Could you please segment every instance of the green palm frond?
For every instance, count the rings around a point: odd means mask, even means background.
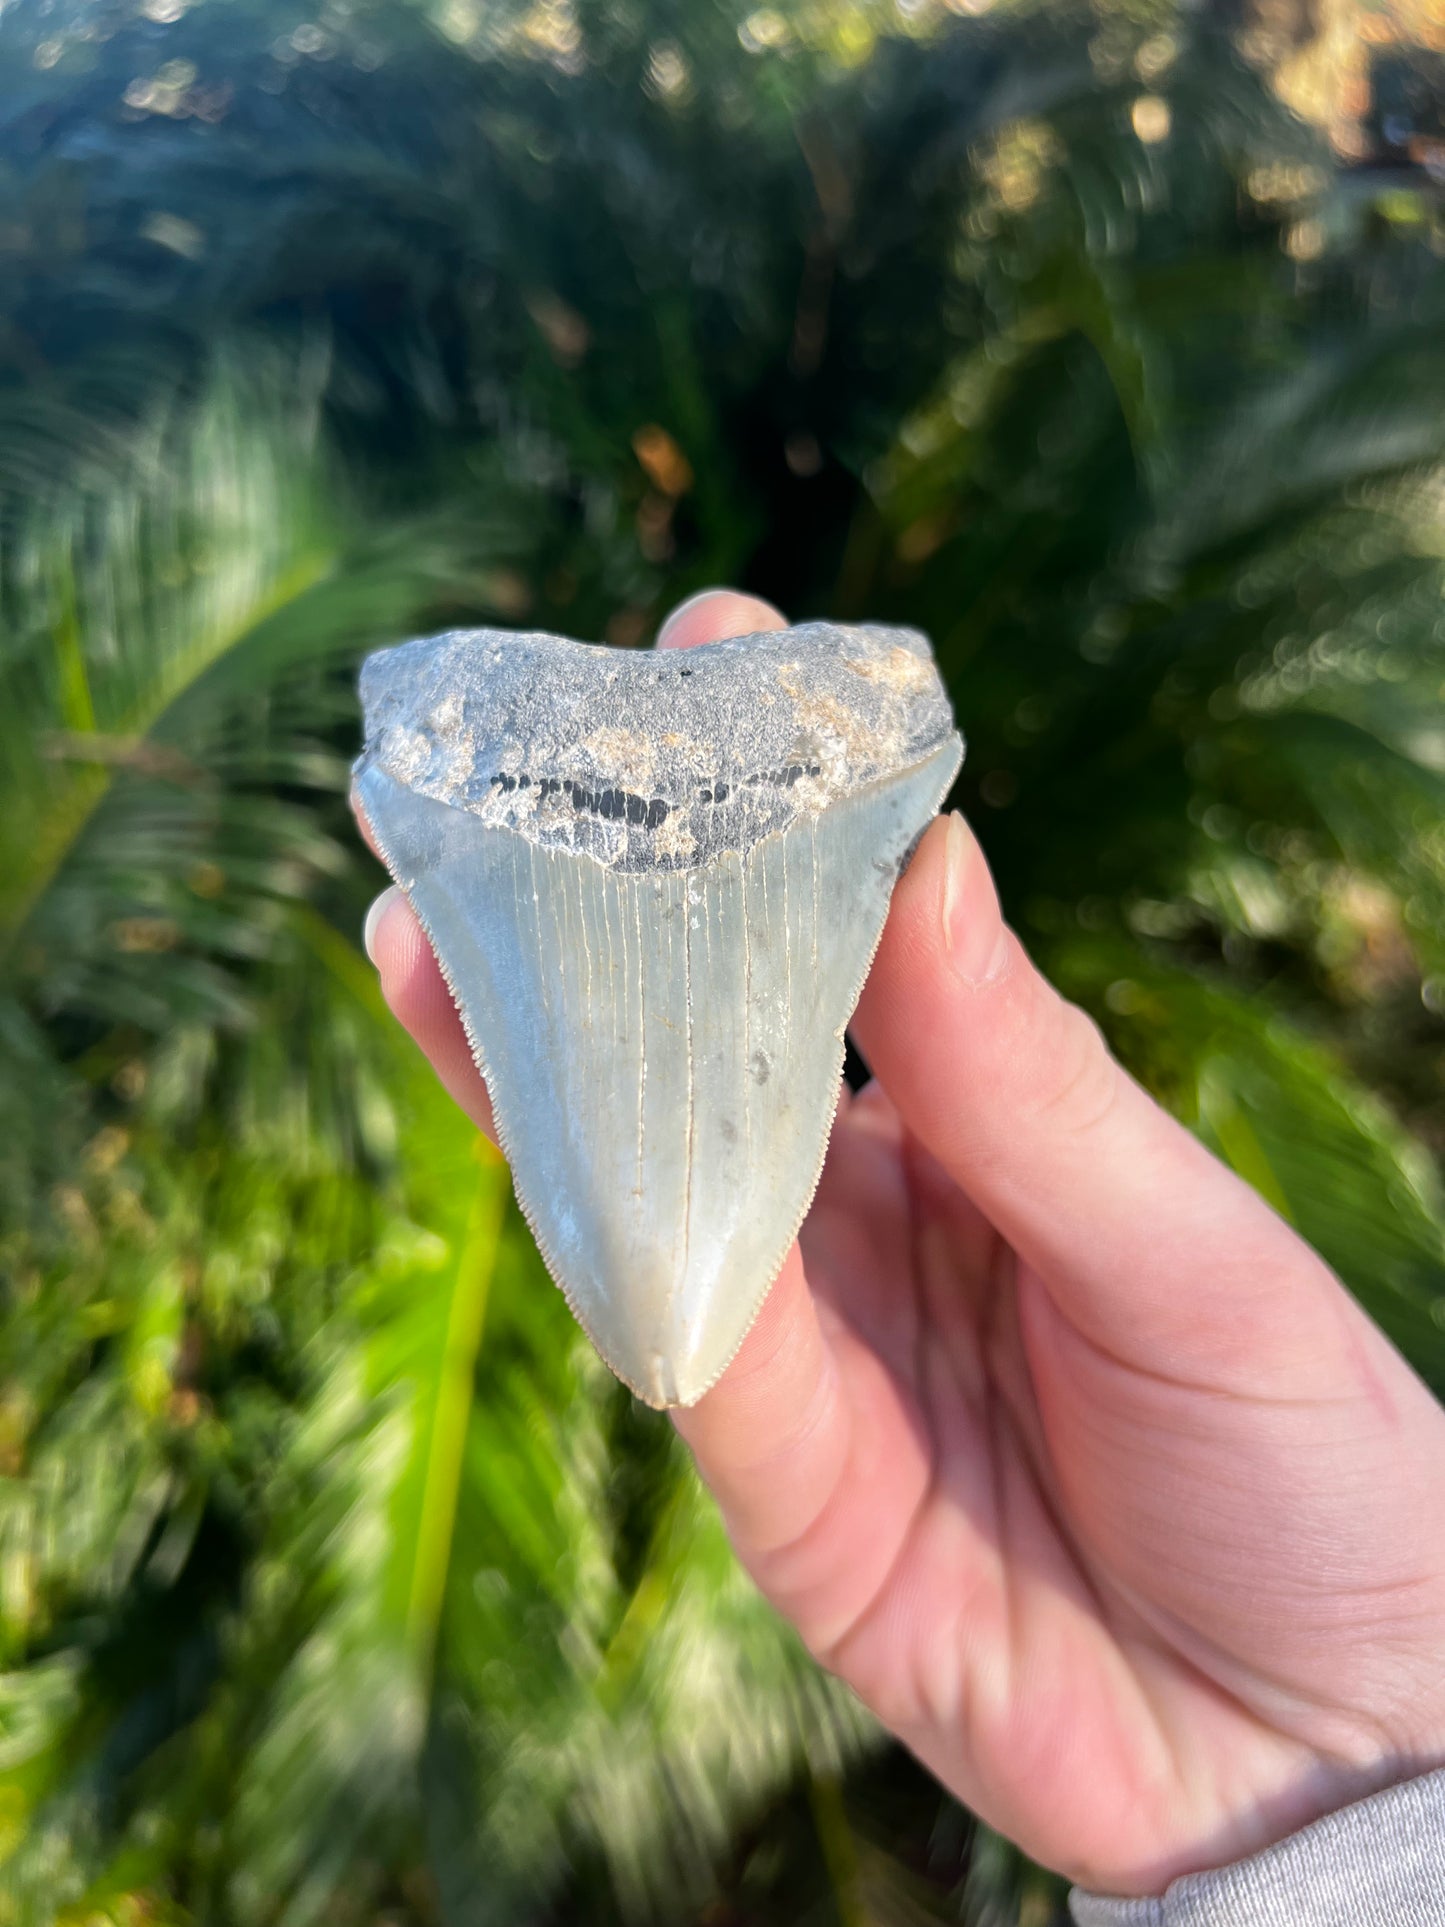
[[[64,513],[52,509],[33,523],[18,515],[0,561],[0,610],[4,611],[3,691],[14,726],[5,733],[0,788],[5,804],[3,930],[13,947],[59,883],[66,863],[106,819],[117,793],[142,781],[198,796],[250,780],[261,793],[306,780],[302,743],[286,739],[287,698],[298,690],[312,731],[319,720],[315,671],[391,634],[457,575],[458,561],[434,528],[392,528],[361,562],[355,516],[336,500],[338,483],[320,446],[314,397],[265,391],[223,370],[201,403],[155,423],[132,453],[126,477],[78,490]],[[337,768],[317,757],[315,774],[334,786]],[[157,837],[163,869],[168,839]]]
[[[1309,1239],[1436,1388],[1445,1387],[1445,1186],[1426,1151],[1329,1049],[1304,1035],[1282,1008],[1167,964],[1134,945],[1081,936],[1049,945],[1049,964],[1062,986],[1098,1011],[1122,1056],[1212,1148]]]
[[[482,559],[515,540],[515,519],[495,514],[470,526],[445,513],[373,527],[342,487],[319,429],[314,379],[257,366],[248,373],[224,362],[198,397],[176,396],[134,441],[121,472],[87,473],[61,506],[10,504],[0,554],[0,691],[9,723],[0,738],[0,993],[16,1055],[10,1103],[23,1104],[25,1051],[42,1057],[38,1019],[84,1079],[89,1049],[113,1057],[196,1021],[233,1027],[247,1023],[246,971],[278,953],[292,907],[356,876],[354,845],[338,809],[355,715],[350,677],[359,651],[422,623],[432,605],[466,591]],[[17,1178],[25,1146],[48,1168],[44,1128],[18,1120],[9,1142]]]

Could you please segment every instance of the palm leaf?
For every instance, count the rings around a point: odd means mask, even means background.
[[[1330,1262],[1375,1319],[1437,1389],[1445,1387],[1445,1190],[1429,1154],[1335,1057],[1258,999],[1151,960],[1136,948],[1078,939],[1052,946],[1049,963],[1061,982],[1099,1012],[1124,1058],[1216,1152],[1265,1197]]]

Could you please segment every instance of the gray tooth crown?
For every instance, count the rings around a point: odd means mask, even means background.
[[[603,649],[540,634],[462,631],[377,653],[361,671],[367,743],[356,767],[358,796],[390,870],[416,909],[459,1006],[522,1204],[553,1276],[610,1367],[650,1404],[691,1404],[717,1380],[750,1326],[813,1197],[836,1105],[845,1027],[862,988],[901,865],[955,778],[963,748],[925,639],[909,630],[815,624],[662,654]]]

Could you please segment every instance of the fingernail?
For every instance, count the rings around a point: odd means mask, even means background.
[[[373,901],[367,912],[363,928],[363,943],[367,956],[375,966],[377,960],[374,945],[381,921],[397,897],[401,894],[398,886],[392,884]]]
[[[953,811],[947,818],[942,914],[945,951],[955,975],[971,988],[979,988],[1000,976],[1008,960],[1009,944],[995,892],[982,851],[962,815]]]

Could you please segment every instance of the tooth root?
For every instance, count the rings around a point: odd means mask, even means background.
[[[843,1033],[883,926],[896,867],[952,780],[957,756],[951,744],[911,770],[699,872],[618,873],[571,852],[548,851],[409,790],[375,768],[360,777],[361,800],[443,964],[487,1084],[519,1197],[553,1275],[609,1366],[650,1404],[690,1404],[711,1386],[736,1351],[786,1253],[814,1192],[837,1098]]]

